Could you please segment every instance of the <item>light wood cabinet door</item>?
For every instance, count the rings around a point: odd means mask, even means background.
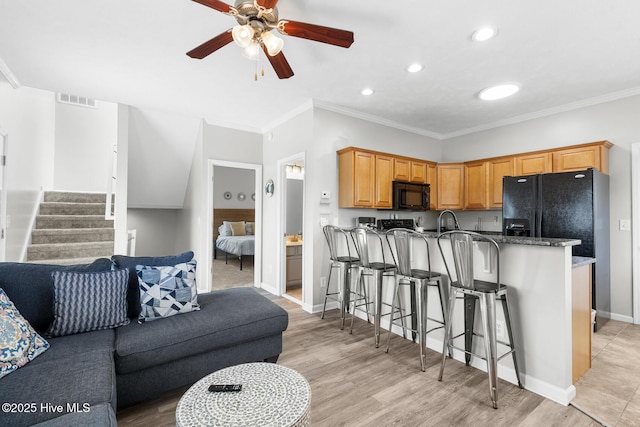
[[[488,205],[488,195],[487,180],[488,162],[473,162],[471,163],[466,163],[464,167],[464,186],[465,200],[464,209],[486,209]]]
[[[585,372],[591,368],[591,333],[592,329],[591,316],[591,308],[592,270],[591,265],[583,265],[572,269],[572,380],[574,384]]]
[[[515,176],[530,175],[542,173],[549,173],[553,171],[552,162],[552,155],[549,151],[544,153],[538,153],[515,156]]]
[[[464,201],[464,164],[460,163],[453,163],[449,164],[437,164],[437,204],[436,209],[440,210],[449,209],[463,209]]]
[[[603,145],[591,145],[587,146],[571,148],[567,149],[557,150],[553,152],[553,172],[564,172],[588,169],[589,168],[594,168],[604,173],[608,173],[608,148]]]
[[[411,168],[410,181],[413,182],[422,184],[427,183],[427,163],[425,162],[411,160]]]
[[[400,181],[410,181],[411,165],[411,161],[408,159],[398,158],[394,158],[393,165],[393,180]]]
[[[489,193],[489,201],[488,208],[502,208],[503,177],[508,176],[513,176],[515,171],[515,157],[506,157],[508,158],[503,158],[491,160],[488,165],[489,169],[488,187]]]
[[[369,152],[348,150],[350,151],[339,152],[339,207],[343,208],[364,207],[370,208],[374,206],[375,174],[375,155]]]
[[[394,157],[383,155],[375,155],[375,187],[374,208],[386,208],[391,209],[393,205],[393,192],[392,185],[393,177]]]
[[[429,209],[433,210],[437,209],[437,197],[438,193],[437,182],[437,166],[434,164],[427,164],[427,184],[429,184],[430,192],[430,204]]]

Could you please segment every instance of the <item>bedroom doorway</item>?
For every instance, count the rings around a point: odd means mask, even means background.
[[[293,301],[301,305],[303,304],[303,262],[304,240],[303,235],[304,213],[304,186],[305,168],[304,153],[280,161],[280,186],[283,190],[282,211],[283,249],[284,247],[281,271],[282,271],[281,294]]]
[[[239,287],[251,287],[259,283],[260,261],[260,240],[261,196],[258,190],[261,186],[261,165],[210,160],[210,165],[209,214],[208,223],[211,229],[208,247],[210,264],[209,289],[218,290]]]

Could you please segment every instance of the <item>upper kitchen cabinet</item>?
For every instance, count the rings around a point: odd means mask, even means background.
[[[375,177],[375,154],[371,152],[356,150],[351,147],[338,151],[339,195],[339,208],[352,208],[356,207],[369,208],[373,207],[374,203]]]
[[[375,154],[375,182],[374,207],[379,209],[392,208],[393,206],[393,185],[394,157],[382,154]]]
[[[447,209],[463,209],[464,205],[464,163],[450,163],[448,164],[438,164],[436,168],[437,176],[437,202],[436,209],[440,210]]]
[[[394,166],[394,157],[384,154],[351,147],[338,151],[339,195],[339,208],[369,208],[388,209],[392,208],[392,186]]]
[[[553,151],[553,172],[565,172],[593,168],[607,174],[609,173],[609,150],[613,144],[607,141],[601,141],[593,143],[581,145]]]
[[[464,209],[486,209],[488,206],[488,189],[487,185],[488,165],[488,161],[477,161],[473,162],[467,162],[464,166]]]
[[[418,160],[400,157],[394,157],[393,180],[398,181],[421,183],[427,183],[427,162],[425,161]]]
[[[492,159],[488,161],[488,173],[489,173],[487,185],[488,185],[488,209],[501,208],[502,206],[502,195],[503,177],[508,176],[513,176],[515,172],[516,158],[511,156],[500,158]]]
[[[538,153],[533,153],[517,155],[515,157],[515,176],[530,175],[545,173],[549,173],[553,171],[552,162],[552,152],[540,152]]]
[[[437,209],[437,197],[438,193],[437,186],[437,164],[433,163],[427,163],[427,179],[426,183],[429,184],[430,192],[430,204],[429,209],[433,210]]]

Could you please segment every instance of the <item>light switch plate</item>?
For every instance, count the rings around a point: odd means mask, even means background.
[[[622,231],[630,231],[631,229],[631,224],[630,220],[626,219],[622,219],[620,220],[619,221],[619,230]]]

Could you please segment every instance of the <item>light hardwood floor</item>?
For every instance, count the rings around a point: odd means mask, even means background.
[[[337,310],[328,313],[324,320],[303,311],[298,304],[282,298],[271,298],[286,309],[290,317],[289,326],[283,337],[283,350],[278,363],[296,370],[307,378],[312,388],[311,417],[313,426],[523,426],[598,426],[591,418],[571,406],[565,407],[504,381],[499,380],[499,409],[493,409],[490,403],[486,373],[455,361],[448,361],[443,382],[437,382],[440,359],[440,353],[428,351],[426,372],[419,371],[418,345],[393,335],[389,354],[373,345],[373,326],[357,318],[353,334],[340,330]],[[175,426],[175,407],[184,390],[178,390],[159,399],[119,412],[118,417],[119,426]]]

